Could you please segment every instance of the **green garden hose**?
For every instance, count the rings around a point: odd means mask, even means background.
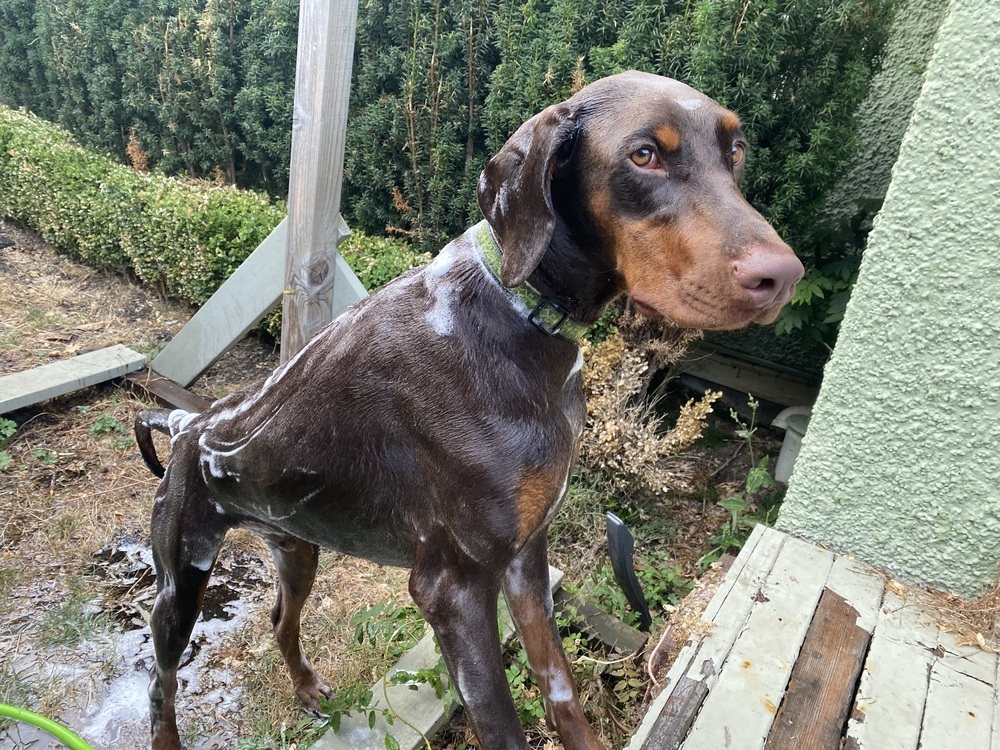
[[[33,712],[10,705],[0,703],[0,717],[4,717],[36,726],[60,741],[72,750],[94,750],[91,746],[76,734],[70,730],[54,721]]]

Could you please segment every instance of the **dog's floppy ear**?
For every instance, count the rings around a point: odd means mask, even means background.
[[[549,107],[523,124],[507,142],[496,156],[488,162],[480,178],[478,189],[479,205],[500,242],[502,253],[501,282],[508,287],[513,287],[523,282],[537,266],[551,239],[555,224],[551,185],[555,170],[572,157],[578,133],[576,112],[564,102]]]

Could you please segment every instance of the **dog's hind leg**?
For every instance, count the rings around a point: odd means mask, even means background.
[[[332,697],[332,690],[315,672],[302,652],[300,641],[300,614],[313,585],[318,564],[318,546],[292,536],[269,533],[262,533],[272,552],[278,575],[276,601],[271,614],[273,633],[289,670],[296,693],[307,710],[316,714],[320,713],[319,696]]]
[[[195,471],[171,481],[175,472],[172,464],[158,491],[152,514],[151,533],[157,584],[157,594],[150,621],[156,663],[153,668],[149,690],[152,743],[153,750],[176,750],[181,747],[176,724],[175,704],[177,688],[177,670],[202,606],[211,571],[221,543],[229,526],[222,515],[217,513]]]
[[[584,715],[580,705],[572,673],[555,623],[548,577],[547,536],[543,531],[534,535],[511,563],[505,576],[503,588],[513,621],[543,696],[547,721],[557,732],[566,750],[604,750],[605,746],[595,735]]]

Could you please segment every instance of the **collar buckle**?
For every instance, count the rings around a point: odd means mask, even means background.
[[[538,303],[530,312],[528,316],[530,322],[537,328],[546,334],[566,338],[560,331],[564,323],[570,319],[570,313],[553,299],[542,296]]]

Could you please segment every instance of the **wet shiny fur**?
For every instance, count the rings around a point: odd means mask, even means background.
[[[278,594],[271,620],[297,694],[310,711],[331,691],[304,659],[299,646],[299,614],[314,580],[319,546],[382,563],[411,567],[410,594],[433,628],[482,748],[527,748],[504,675],[496,624],[498,594],[503,590],[545,700],[546,715],[567,750],[604,748],[584,717],[553,619],[547,576],[546,531],[566,491],[586,413],[580,378],[582,356],[577,343],[542,332],[529,321],[526,307],[506,289],[527,282],[585,324],[595,321],[610,301],[627,292],[641,311],[689,326],[723,329],[773,320],[803,272],[793,253],[739,193],[745,146],[736,116],[681,83],[646,74],[629,73],[600,80],[526,122],[484,169],[479,188],[480,204],[503,253],[500,280],[484,265],[471,229],[446,246],[431,264],[401,277],[348,311],[261,384],[220,399],[202,414],[150,409],[137,416],[136,435],[145,461],[163,477],[153,508],[152,537],[159,589],[151,620],[157,660],[150,686],[153,747],[179,748],[175,711],[178,663],[190,636],[220,544],[229,528],[250,527],[268,540],[278,567]],[[152,447],[152,429],[171,435],[171,454],[165,474]]]

